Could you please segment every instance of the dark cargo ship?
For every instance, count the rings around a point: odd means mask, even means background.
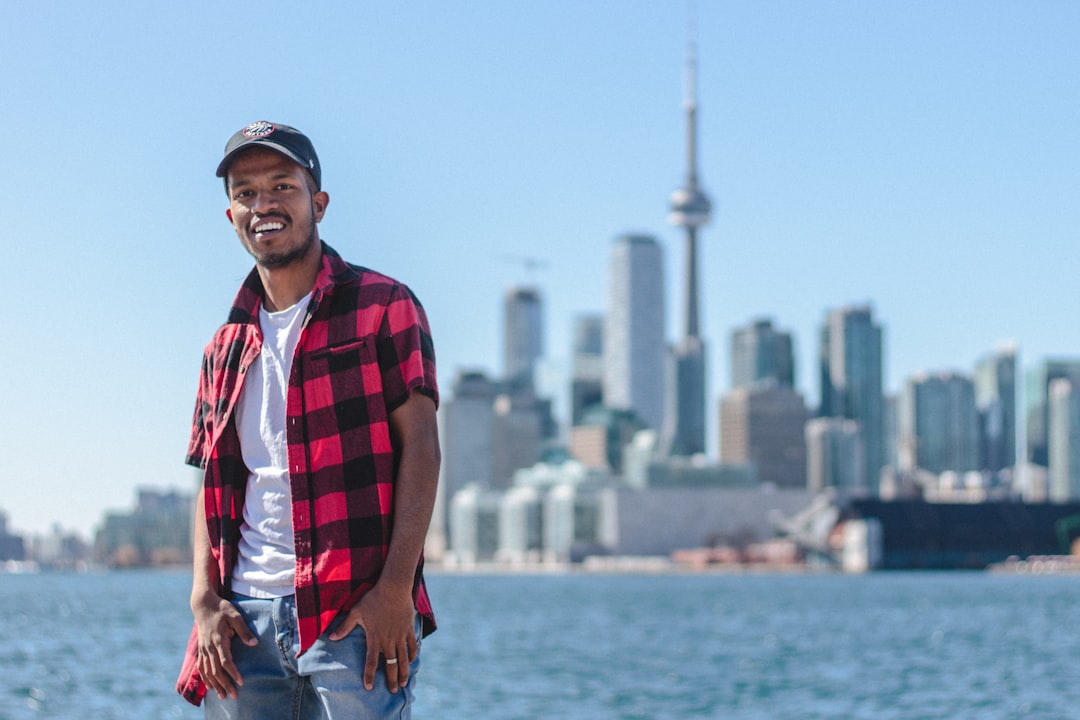
[[[840,521],[877,519],[881,527],[878,569],[982,569],[1015,556],[1022,558],[1033,555],[1057,555],[1070,553],[1073,541],[1080,536],[1080,503],[1028,503],[1008,501],[992,501],[977,503],[942,503],[913,500],[888,501],[862,499],[850,501],[843,506]]]

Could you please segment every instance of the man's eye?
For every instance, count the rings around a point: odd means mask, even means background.
[[[236,200],[244,199],[251,196],[251,191],[244,190],[246,191],[240,191],[234,194],[233,199]]]

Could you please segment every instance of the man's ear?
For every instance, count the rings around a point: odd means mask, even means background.
[[[321,221],[329,203],[329,195],[324,191],[318,191],[312,195],[312,201],[315,217],[315,223],[321,222]]]
[[[225,213],[230,223],[231,225],[233,221],[233,220],[231,208],[226,208]]]

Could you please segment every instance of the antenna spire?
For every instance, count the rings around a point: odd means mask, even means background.
[[[709,222],[711,211],[711,201],[699,184],[698,170],[697,103],[698,78],[697,73],[696,24],[695,6],[688,2],[688,32],[684,78],[684,94],[683,107],[686,118],[686,175],[683,185],[672,193],[670,198],[671,210],[668,221],[686,229],[687,239],[686,295],[684,299],[685,313],[685,335],[691,337],[697,337],[699,330],[697,274],[697,229]]]
[[[696,186],[697,182],[697,57],[696,48],[693,38],[689,38],[687,46],[684,86],[684,108],[687,118],[687,186]]]

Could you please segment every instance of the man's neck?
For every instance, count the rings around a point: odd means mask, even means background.
[[[322,251],[320,242],[315,242],[311,253],[282,268],[267,268],[257,266],[264,290],[263,305],[268,312],[276,312],[293,306],[312,291],[321,266]]]

